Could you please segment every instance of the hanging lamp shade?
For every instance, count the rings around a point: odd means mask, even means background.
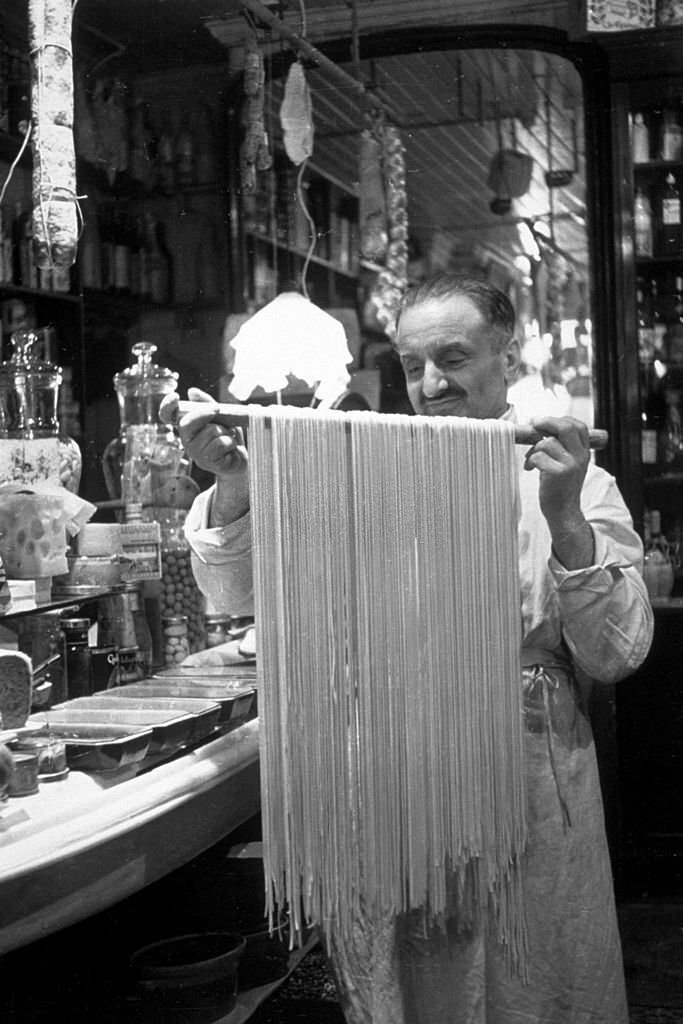
[[[324,406],[332,404],[346,388],[350,380],[348,366],[352,361],[344,328],[341,322],[296,292],[286,292],[279,295],[245,322],[230,343],[235,353],[230,391],[238,401],[245,401],[258,386],[270,394],[286,389],[290,375],[315,388],[314,397]]]
[[[530,185],[533,166],[533,159],[527,154],[511,149],[501,149],[493,157],[490,164],[487,182],[488,186],[494,193],[497,198],[508,199],[519,197],[526,193]]]

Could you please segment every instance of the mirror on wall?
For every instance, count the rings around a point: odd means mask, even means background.
[[[537,50],[503,48],[434,50],[380,57],[361,64],[361,73],[393,114],[405,148],[410,258],[409,279],[415,281],[438,269],[480,274],[505,290],[515,305],[524,360],[523,373],[510,392],[522,415],[565,412],[592,424],[594,399],[590,269],[586,200],[584,101],[581,77],[572,63],[562,56]],[[351,184],[358,180],[359,112],[357,98],[313,68],[306,74],[312,91],[315,125],[315,162]],[[276,83],[272,100],[273,111],[279,108],[280,96]]]

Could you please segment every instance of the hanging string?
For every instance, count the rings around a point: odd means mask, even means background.
[[[301,164],[298,171],[296,182],[296,189],[297,201],[307,221],[309,228],[309,243],[305,258],[300,275],[300,284],[302,292],[305,298],[310,299],[307,284],[307,277],[309,266],[317,244],[317,228],[314,220],[307,206],[304,194],[303,185],[303,178],[308,160],[306,159]]]
[[[31,123],[29,121],[22,143],[18,152],[11,164],[1,190],[0,191],[0,206],[4,200],[7,189],[13,176],[14,172],[22,157],[28,143],[32,129]]]
[[[299,0],[299,6],[301,21],[301,38],[305,40],[307,33],[307,16],[305,4],[305,0]]]

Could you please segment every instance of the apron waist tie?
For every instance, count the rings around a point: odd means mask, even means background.
[[[556,668],[572,677],[570,660],[564,656],[563,650],[550,650],[532,647],[523,647],[521,652],[522,668],[532,673],[534,689],[541,691],[544,710],[546,738],[550,765],[561,811],[564,829],[571,827],[571,819],[567,802],[563,793],[557,771],[553,736],[550,692],[558,687],[558,681],[553,672]]]

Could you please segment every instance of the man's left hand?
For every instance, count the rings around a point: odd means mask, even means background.
[[[539,492],[540,507],[550,529],[555,553],[566,568],[575,569],[591,564],[594,546],[592,530],[583,515],[580,505],[580,497],[590,458],[588,429],[584,423],[569,417],[532,419],[532,426],[544,436],[526,452],[525,470],[537,469],[540,475]]]

